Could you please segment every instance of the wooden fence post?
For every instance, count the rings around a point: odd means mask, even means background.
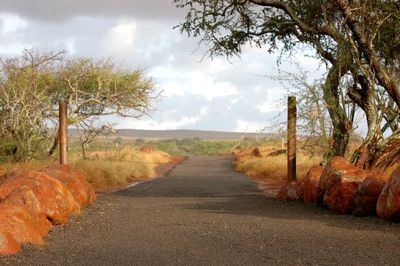
[[[289,182],[295,180],[296,180],[296,124],[297,114],[296,101],[296,97],[292,96],[288,96],[288,111],[287,146],[287,154],[288,180]]]
[[[60,155],[60,164],[65,165],[67,164],[67,151],[68,139],[67,110],[67,105],[65,101],[61,100],[60,102],[59,100],[59,135]]]

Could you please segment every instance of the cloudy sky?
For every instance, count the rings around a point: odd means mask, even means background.
[[[72,0],[0,0],[0,56],[16,56],[25,48],[30,48],[40,51],[55,51],[65,49],[73,56],[111,57],[122,67],[132,69],[143,68],[164,92],[162,97],[154,106],[156,110],[151,116],[140,120],[111,118],[118,128],[154,129],[195,129],[225,131],[256,131],[272,125],[272,121],[283,109],[278,103],[285,93],[282,84],[264,77],[278,75],[278,68],[276,62],[278,55],[269,54],[264,50],[247,47],[241,58],[233,58],[228,62],[226,58],[202,59],[207,47],[196,50],[196,40],[189,39],[172,28],[184,19],[184,10],[177,9],[169,2],[173,0]],[[280,69],[296,73],[297,68],[292,61],[296,61],[302,68],[313,72],[318,70],[319,64],[305,52],[294,56],[293,60],[285,60]]]

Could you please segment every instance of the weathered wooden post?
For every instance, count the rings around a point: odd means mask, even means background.
[[[292,96],[288,96],[288,117],[287,140],[287,158],[288,176],[288,180],[289,182],[295,180],[296,180],[296,124],[297,114],[296,101],[296,97]]]
[[[61,100],[60,102],[59,100],[59,135],[60,155],[60,164],[65,165],[67,164],[67,151],[68,139],[67,118],[67,105],[65,101]]]

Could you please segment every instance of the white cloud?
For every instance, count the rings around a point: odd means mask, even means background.
[[[203,116],[208,114],[209,112],[209,108],[206,106],[205,106],[200,110],[200,114]]]
[[[207,71],[213,73],[222,72],[220,71],[225,71],[231,67],[231,65],[227,62],[221,58],[217,58],[215,59],[210,61],[207,65]]]
[[[284,110],[284,106],[282,106],[281,101],[284,94],[284,90],[279,88],[273,88],[266,91],[267,95],[267,99],[263,102],[261,104],[257,105],[257,109],[262,112],[264,113],[275,112]]]
[[[182,72],[173,66],[164,66],[155,67],[150,73],[150,75],[155,76],[159,80],[161,89],[164,91],[164,95],[168,97],[172,97],[177,95],[181,96],[187,94],[199,95],[204,97],[210,101],[215,98],[235,95],[239,94],[239,90],[229,81],[218,81],[212,75],[208,75],[204,72],[198,70]]]
[[[239,132],[258,132],[264,129],[266,125],[265,123],[262,123],[258,121],[249,121],[238,119],[236,122],[236,127],[234,131]]]
[[[25,48],[29,49],[33,46],[20,40],[20,35],[23,30],[28,26],[28,22],[20,17],[16,15],[5,13],[7,14],[0,14],[0,53],[2,54],[15,55],[21,52]]]
[[[137,28],[136,24],[132,21],[122,21],[117,25],[110,29],[106,35],[103,41],[103,46],[108,53],[115,54],[122,54],[133,49],[137,33]]]
[[[176,120],[166,120],[144,119],[140,120],[136,119],[125,119],[119,123],[118,128],[131,128],[135,129],[158,130],[170,130],[174,129],[183,128],[194,124],[199,121],[200,117],[196,116],[186,116]]]
[[[9,34],[22,29],[26,28],[28,24],[28,22],[17,15],[11,14],[0,14],[1,28],[1,32],[4,34]]]
[[[163,92],[163,96],[169,97],[176,96],[183,96],[185,92],[185,87],[184,85],[172,80],[164,82],[161,84],[161,88]]]

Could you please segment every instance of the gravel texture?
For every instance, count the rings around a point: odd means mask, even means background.
[[[391,224],[376,218],[362,218],[334,215],[316,206],[295,202],[282,202],[269,198],[248,178],[233,171],[231,158],[215,157],[191,158],[178,166],[166,176],[115,193],[103,195],[79,217],[73,217],[68,225],[55,227],[47,238],[47,244],[43,247],[24,246],[22,251],[19,255],[0,258],[0,264],[19,265],[400,265],[400,227],[396,224]]]

